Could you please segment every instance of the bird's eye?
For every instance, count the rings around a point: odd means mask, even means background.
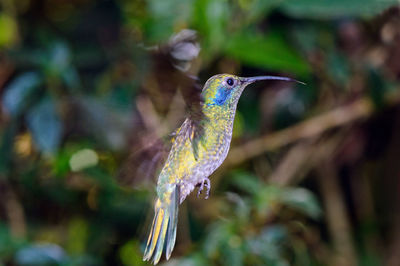
[[[228,78],[226,81],[226,83],[230,86],[232,86],[234,84],[234,80],[232,78]]]

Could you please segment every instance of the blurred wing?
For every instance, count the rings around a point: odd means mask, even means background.
[[[171,137],[167,138],[161,138],[154,140],[147,145],[137,148],[135,148],[123,164],[117,175],[117,181],[122,185],[130,186],[136,188],[143,186],[152,186],[157,182],[158,173],[165,162],[172,144]]]
[[[183,31],[176,35],[166,44],[152,51],[153,66],[152,75],[147,77],[142,85],[142,92],[150,99],[154,106],[159,117],[166,117],[171,109],[172,100],[179,89],[188,111],[187,118],[180,128],[180,133],[188,134],[192,142],[194,155],[197,157],[197,153],[203,133],[204,115],[202,111],[203,100],[201,96],[202,85],[198,81],[197,77],[193,77],[187,73],[187,66],[196,58],[199,48],[196,39],[196,33],[192,31]],[[121,168],[117,177],[121,184],[129,185],[135,187],[145,184],[154,184],[158,176],[158,173],[165,162],[172,145],[173,133],[169,137],[161,139],[143,140],[133,139],[135,143],[146,143],[146,145],[136,145],[131,154]],[[152,135],[152,129],[144,129],[144,135]]]
[[[165,162],[172,145],[172,141],[175,133],[172,133],[169,137],[149,140],[145,139],[139,142],[147,144],[134,149],[121,169],[118,179],[122,184],[137,187],[144,184],[155,184],[158,176],[158,173]],[[182,72],[179,75],[178,83],[176,85],[179,89],[186,105],[187,113],[188,117],[182,125],[179,132],[186,134],[192,140],[193,153],[197,159],[198,147],[201,143],[202,137],[204,132],[203,127],[205,121],[205,117],[202,111],[203,101],[201,95],[202,86],[199,84],[197,79]],[[152,135],[152,133],[145,131],[145,135]],[[134,142],[138,142],[136,138]]]
[[[158,177],[158,174],[165,162],[171,149],[174,137],[177,131],[165,138],[160,138],[153,141],[149,145],[136,149],[131,154],[121,168],[117,176],[118,182],[124,185],[135,187],[150,185],[154,185]],[[191,118],[187,118],[180,128],[179,133],[187,136],[192,141],[193,152],[196,159],[198,155],[198,147],[202,142],[204,132],[203,128],[204,120],[202,121],[192,120]]]

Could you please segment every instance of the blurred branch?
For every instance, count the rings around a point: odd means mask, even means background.
[[[344,136],[347,131],[342,131],[331,137],[314,138],[309,141],[300,143],[291,148],[287,155],[283,158],[270,177],[269,181],[277,185],[284,186],[292,185],[299,182],[305,176],[316,166],[321,163],[321,160],[325,160],[332,157],[337,148],[343,140]]]
[[[233,147],[229,153],[225,165],[233,166],[244,162],[263,153],[268,150],[274,150],[291,143],[316,136],[331,129],[345,125],[370,116],[374,111],[374,107],[372,101],[367,97],[363,97],[347,105],[339,107],[331,111],[306,120],[286,129],[273,133],[268,133],[268,134],[237,147]],[[390,104],[394,104],[398,103],[400,99],[400,95],[398,93],[386,101]]]
[[[146,128],[148,132],[152,132],[157,137],[163,136],[171,134],[172,131],[176,124],[179,124],[179,122],[185,113],[184,102],[179,92],[177,92],[174,96],[172,100],[171,107],[166,116],[163,120],[158,114],[154,105],[148,97],[144,96],[137,98],[137,107],[140,114],[144,122]]]
[[[394,266],[398,265],[400,257],[399,251],[400,247],[400,215],[397,214],[395,218],[395,224],[391,236],[391,242],[388,249],[387,254],[386,261],[386,265],[390,266]]]
[[[391,231],[388,248],[386,250],[386,261],[385,265],[392,266],[398,265],[400,261],[400,252],[399,254],[400,246],[400,196],[399,192],[400,188],[400,178],[399,180],[400,166],[398,159],[400,156],[400,109],[396,109],[396,118],[394,122],[394,127],[392,136],[385,156],[386,158],[383,168],[383,180],[381,181],[386,188],[387,195],[385,195],[386,202],[390,202],[392,203],[388,206],[390,215],[389,215]]]
[[[335,251],[334,259],[331,263],[331,265],[346,265],[350,266],[357,265],[357,257],[352,238],[351,228],[342,191],[339,184],[335,166],[327,160],[323,160],[317,169],[319,185],[320,185],[321,193],[325,207],[326,217],[328,227]]]
[[[269,177],[267,181],[279,186],[287,186],[296,184],[300,182],[302,178],[306,176],[310,171],[320,164],[322,160],[327,160],[327,158],[332,158],[337,150],[342,145],[346,135],[350,129],[349,127],[345,127],[334,135],[330,136],[319,136],[303,142],[296,144],[289,150]],[[213,175],[213,180],[214,184],[217,184],[223,175],[222,174],[228,167],[222,166]],[[217,186],[213,185],[211,189]]]
[[[2,191],[3,197],[2,202],[3,202],[7,217],[8,218],[11,231],[14,237],[18,237],[20,238],[25,237],[26,233],[26,226],[25,217],[22,205],[19,200],[17,196],[8,182],[3,176],[0,182],[0,186]]]
[[[363,253],[374,254],[384,254],[383,250],[384,244],[384,236],[370,229],[368,231],[364,228],[374,228],[380,219],[382,218],[377,215],[376,204],[374,197],[374,193],[376,188],[372,183],[374,178],[371,176],[373,167],[367,165],[366,169],[360,170],[357,168],[349,173],[347,178],[349,179],[351,191],[350,191],[354,206],[352,208],[356,217],[354,220],[360,224],[356,230],[356,235],[362,233],[362,242],[359,247],[364,250]],[[395,257],[398,258],[398,245],[396,248]],[[398,259],[395,264],[387,263],[383,265],[397,265]],[[395,240],[398,239],[395,232],[393,235]],[[388,255],[390,252],[390,248],[386,249]]]
[[[164,127],[165,125],[161,123],[160,118],[157,114],[157,112],[154,107],[154,106],[150,100],[146,97],[138,97],[136,103],[137,108],[142,118],[146,128],[150,132],[155,132],[156,137],[157,136],[162,136],[168,130]]]
[[[4,89],[4,85],[12,74],[14,70],[14,67],[13,62],[12,62],[5,57],[0,55],[0,88]]]
[[[294,176],[299,175],[299,169],[302,172],[308,172],[309,169],[305,169],[304,165],[310,158],[315,149],[315,145],[316,140],[314,139],[308,142],[303,142],[296,145],[290,149],[273,172],[269,178],[270,182],[277,185],[284,186],[288,185],[294,178]]]

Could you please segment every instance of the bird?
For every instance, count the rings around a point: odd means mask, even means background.
[[[154,216],[144,253],[143,261],[152,261],[156,265],[159,261],[165,246],[166,259],[169,259],[175,245],[176,239],[179,206],[194,189],[199,186],[197,196],[199,196],[205,188],[205,199],[209,198],[209,192],[211,187],[209,177],[223,162],[227,156],[230,146],[235,115],[239,99],[245,87],[257,81],[270,80],[292,81],[303,84],[305,83],[291,78],[279,76],[266,76],[244,77],[228,74],[217,74],[208,79],[201,91],[201,115],[196,117],[191,116],[185,119],[183,123],[172,135],[172,144],[166,160],[159,174],[156,188],[157,196],[154,206]]]

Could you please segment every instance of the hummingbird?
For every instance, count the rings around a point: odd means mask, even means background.
[[[270,80],[292,81],[305,84],[289,77],[273,76],[240,77],[228,74],[218,74],[208,79],[201,92],[201,116],[196,119],[192,117],[186,118],[183,123],[172,135],[172,145],[166,161],[159,174],[156,188],[157,196],[154,206],[155,213],[145,250],[143,260],[148,261],[152,260],[155,266],[159,261],[165,245],[166,259],[169,260],[175,244],[178,219],[178,207],[194,189],[199,186],[197,197],[206,188],[205,199],[208,198],[211,186],[209,177],[224,161],[229,151],[235,115],[238,101],[245,87],[257,81]]]

